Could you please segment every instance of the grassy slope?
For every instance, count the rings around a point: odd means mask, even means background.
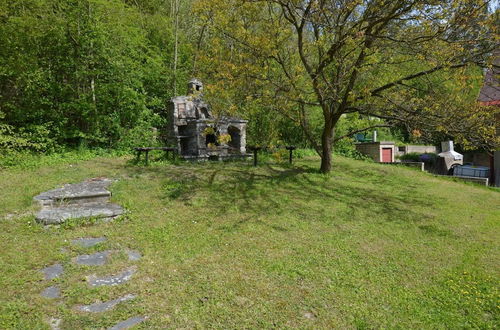
[[[63,328],[103,327],[139,313],[151,316],[144,327],[311,327],[403,327],[420,328],[493,327],[499,323],[500,306],[498,288],[500,257],[499,251],[500,195],[497,191],[438,178],[412,170],[338,158],[331,176],[317,174],[318,159],[301,160],[294,168],[267,165],[256,168],[240,163],[182,164],[178,166],[159,164],[147,167],[129,166],[123,158],[100,158],[95,160],[29,170],[5,170],[0,173],[0,291],[0,328],[12,327],[25,328],[43,327],[43,320],[51,316],[64,318]],[[112,187],[115,201],[125,206],[130,212],[126,219],[111,224],[77,225],[46,229],[33,223],[33,195],[61,184],[98,176],[120,178]],[[102,248],[139,250],[145,255],[138,264],[138,273],[130,283],[119,287],[90,289],[83,282],[84,275],[92,273],[108,274],[120,271],[128,264],[124,255],[116,254],[110,264],[97,269],[67,265],[65,275],[58,280],[65,296],[62,302],[45,301],[38,293],[47,286],[37,270],[60,260],[66,261],[84,251],[69,245],[70,238],[105,234],[109,239]],[[141,297],[130,303],[124,303],[104,315],[86,315],[73,311],[72,306],[114,298],[127,292],[136,293]]]

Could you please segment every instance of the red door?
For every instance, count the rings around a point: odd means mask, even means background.
[[[392,162],[392,148],[382,148],[382,162]]]

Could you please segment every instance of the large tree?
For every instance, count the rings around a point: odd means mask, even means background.
[[[442,108],[438,105],[446,98],[436,92],[444,81],[435,77],[446,77],[452,73],[466,79],[471,65],[485,65],[488,53],[499,44],[495,22],[497,15],[488,12],[489,1],[480,0],[404,0],[398,1],[376,0],[203,0],[195,4],[200,26],[207,41],[205,61],[200,66],[202,73],[212,81],[212,92],[219,93],[219,100],[258,101],[263,108],[276,111],[296,121],[321,157],[321,171],[326,173],[331,169],[332,145],[335,138],[335,126],[343,114],[355,112],[383,118],[387,121],[405,121],[408,125],[431,122],[434,127],[442,126],[456,116],[456,111],[469,111],[466,107]],[[311,114],[320,109],[323,123],[321,136],[315,136],[309,121]]]

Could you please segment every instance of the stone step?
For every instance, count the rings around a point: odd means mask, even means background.
[[[65,205],[92,203],[103,203],[108,201],[112,193],[106,189],[112,182],[112,180],[106,179],[91,179],[80,183],[72,184],[67,184],[62,187],[44,192],[34,197],[34,200],[41,204],[42,208],[55,207]]]
[[[122,207],[116,204],[108,203],[86,203],[88,204],[63,206],[59,207],[42,209],[36,216],[36,220],[46,225],[51,224],[59,224],[69,219],[88,218],[94,217],[101,218],[113,218],[124,213],[124,211]]]

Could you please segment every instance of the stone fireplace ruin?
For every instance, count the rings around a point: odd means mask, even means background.
[[[169,134],[167,138],[169,144],[178,148],[178,152],[181,158],[196,160],[221,160],[229,158],[246,156],[246,129],[247,121],[237,118],[226,117],[216,118],[213,116],[209,106],[203,99],[203,85],[198,79],[191,79],[188,84],[188,92],[186,96],[178,96],[173,98],[170,103],[169,110]]]

